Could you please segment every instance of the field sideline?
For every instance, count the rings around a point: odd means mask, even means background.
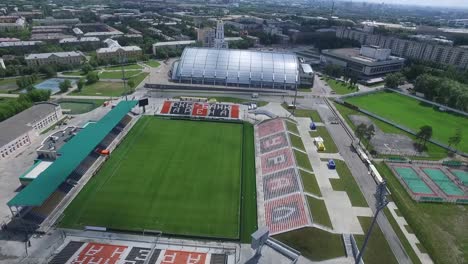
[[[463,134],[468,126],[468,120],[467,118],[446,112],[441,112],[435,109],[431,106],[428,106],[415,99],[392,92],[379,92],[366,95],[346,98],[345,101],[399,124],[411,129],[417,133],[421,126],[428,125],[433,128],[433,139],[437,140],[448,145],[448,139],[455,134],[455,129],[460,128],[464,129]],[[462,152],[468,152],[468,138],[464,137],[458,147]]]
[[[66,210],[61,227],[81,228],[86,225],[103,226],[110,228],[140,231],[144,229],[162,230],[166,234],[212,237],[239,239],[241,222],[246,222],[243,218],[252,218],[250,213],[240,219],[241,201],[240,197],[241,187],[243,133],[245,126],[233,123],[173,120],[169,120],[152,117],[142,117],[119,147],[112,153],[110,158],[79,194]],[[250,231],[257,223],[250,220],[242,231]],[[245,210],[256,213],[256,209],[247,203]],[[255,203],[255,197],[249,199]]]

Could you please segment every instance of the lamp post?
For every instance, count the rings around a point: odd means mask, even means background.
[[[363,255],[374,226],[376,222],[378,216],[381,210],[385,208],[388,204],[389,202],[386,197],[387,193],[386,184],[386,182],[384,181],[378,185],[376,191],[375,195],[376,199],[376,209],[377,209],[372,222],[366,235],[364,242],[360,251],[358,255],[355,260],[355,264],[360,264]]]

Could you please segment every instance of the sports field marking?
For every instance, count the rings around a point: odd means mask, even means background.
[[[425,168],[422,170],[437,184],[442,191],[448,195],[455,196],[462,196],[464,195],[463,191],[446,176],[444,172],[439,169]]]
[[[240,195],[241,189],[243,124],[197,121],[169,120],[145,116],[132,128],[127,137],[113,153],[100,170],[87,184],[66,210],[61,226],[80,228],[86,225],[100,226],[116,229],[140,231],[144,229],[162,230],[165,234],[171,234],[238,239],[240,222]]]
[[[395,165],[394,169],[398,174],[405,182],[412,192],[422,194],[433,194],[433,192],[426,184],[422,179],[420,179],[416,172],[411,168],[403,167],[396,167]]]

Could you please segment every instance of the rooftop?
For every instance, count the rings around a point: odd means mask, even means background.
[[[91,42],[98,42],[100,41],[99,38],[95,37],[86,37],[78,38],[75,37],[71,38],[65,38],[60,40],[59,43],[61,44],[70,43],[74,43]]]
[[[53,112],[58,105],[53,103],[47,102],[41,102],[43,103],[38,103],[27,109],[7,119],[0,123],[0,146],[3,146],[9,143],[18,137],[24,134],[32,129],[31,125],[37,121],[41,120]]]
[[[81,131],[62,147],[60,150],[61,155],[33,181],[6,204],[9,206],[41,206],[49,197],[68,177],[75,169],[95,148],[120,121],[138,102],[136,101],[122,101],[97,123],[91,124]]]
[[[375,66],[381,64],[387,64],[393,62],[402,62],[405,60],[402,58],[393,56],[389,56],[387,60],[377,60],[377,59],[361,55],[361,50],[358,48],[344,48],[340,49],[336,49],[322,50],[322,54],[323,54],[349,60],[370,66]]]
[[[69,57],[80,56],[84,56],[83,53],[75,51],[70,51],[72,52],[62,52],[48,53],[44,53],[30,54],[26,56],[25,57],[26,60],[31,59],[35,59],[48,58],[52,56],[63,57]]]
[[[187,40],[185,41],[177,41],[159,42],[152,45],[155,47],[165,46],[182,45],[189,45],[194,44],[197,42],[194,40]]]

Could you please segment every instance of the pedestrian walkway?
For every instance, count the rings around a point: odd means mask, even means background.
[[[309,128],[310,118],[297,118],[299,132],[305,147],[316,178],[331,221],[334,231],[339,233],[364,234],[364,232],[357,217],[356,213],[346,192],[340,191],[334,191],[330,182],[330,179],[339,179],[339,176],[335,170],[329,170],[326,162],[320,160],[320,156],[316,149],[312,139],[309,134]],[[336,158],[340,156],[334,155],[332,156]]]
[[[395,210],[398,209],[395,203],[394,202],[390,202],[387,206],[393,218],[394,218],[403,234],[408,242],[409,242],[411,247],[422,263],[427,264],[432,264],[433,262],[429,255],[426,253],[422,253],[419,249],[416,244],[421,243],[418,239],[415,234],[413,234],[409,233],[405,227],[405,225],[409,225],[408,224],[403,216],[398,216]]]

